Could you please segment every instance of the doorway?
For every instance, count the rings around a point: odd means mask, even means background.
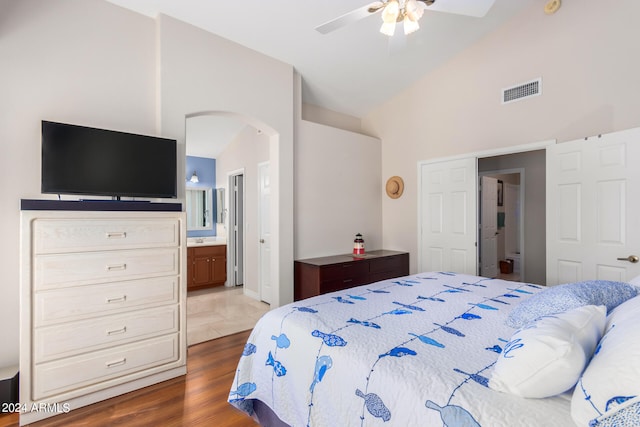
[[[258,268],[257,257],[257,229],[247,224],[256,224],[258,196],[254,179],[259,162],[270,159],[279,143],[279,136],[274,130],[243,115],[211,111],[187,115],[185,129],[185,152],[190,155],[201,146],[200,156],[215,159],[216,187],[223,189],[225,208],[217,225],[217,239],[226,243],[226,286],[205,289],[189,293],[187,299],[187,340],[189,345],[252,328],[259,317],[270,309],[270,305],[260,301],[258,283],[261,272]],[[277,248],[278,226],[270,226],[276,230],[272,239]],[[271,258],[273,263],[278,261],[278,256],[275,252]],[[202,136],[194,139],[195,130]],[[275,184],[273,194],[277,197]],[[276,296],[278,289],[274,289]],[[277,303],[277,298],[272,300]]]
[[[435,159],[419,163],[418,262],[418,271],[448,271],[478,274],[478,204],[478,177],[480,173],[522,169],[520,191],[521,206],[520,253],[520,281],[546,285],[546,147],[555,141],[545,141],[532,144],[447,158]],[[511,187],[503,186],[504,191],[513,191]],[[523,178],[526,171],[526,183]]]
[[[525,195],[522,184],[524,180],[524,168],[493,171],[480,172],[478,223],[479,227],[479,275],[487,277],[495,277],[507,280],[519,281],[524,274],[522,262],[524,250],[523,244],[524,238],[522,225],[524,212],[523,206]]]

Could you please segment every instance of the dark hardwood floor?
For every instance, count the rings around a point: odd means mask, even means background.
[[[88,406],[32,424],[35,427],[83,426],[91,427],[102,426],[124,426],[128,427],[149,426],[165,427],[174,426],[185,426],[248,427],[257,425],[252,419],[234,408],[226,401],[235,373],[236,366],[250,332],[246,331],[189,347],[187,360],[188,372],[186,376],[174,379]],[[0,414],[0,427],[18,426],[18,414]]]

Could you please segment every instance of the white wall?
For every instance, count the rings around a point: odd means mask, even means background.
[[[155,69],[154,22],[149,18],[129,12],[100,0],[67,0],[49,1],[27,0],[0,0],[0,94],[0,195],[0,233],[3,237],[0,247],[0,269],[3,273],[0,283],[0,367],[18,364],[19,297],[19,199],[24,198],[42,198],[40,191],[40,123],[43,119],[149,134],[155,132]]]
[[[635,89],[640,71],[640,56],[636,55],[640,29],[636,22],[640,12],[640,3],[635,0],[620,0],[604,6],[601,0],[563,2],[562,8],[553,16],[543,14],[543,3],[537,3],[524,13],[483,39],[388,102],[378,107],[363,119],[363,128],[382,139],[382,177],[401,175],[405,180],[405,195],[396,200],[383,199],[383,246],[396,246],[412,252],[411,268],[415,273],[418,237],[417,230],[417,161],[555,139],[563,141],[640,126],[640,100]],[[531,99],[506,105],[500,105],[500,90],[538,77],[543,77],[543,95]]]
[[[269,137],[263,133],[257,135],[257,129],[247,125],[237,137],[217,158],[216,180],[218,188],[226,188],[227,204],[229,199],[228,178],[229,173],[240,169],[244,169],[245,202],[244,206],[245,220],[245,238],[244,259],[245,263],[244,290],[254,296],[260,296],[259,281],[259,242],[260,236],[258,208],[259,193],[258,180],[258,164],[269,160]],[[227,215],[225,222],[228,231],[229,220]],[[226,235],[231,235],[227,230]]]
[[[40,197],[40,120],[45,119],[176,138],[179,143],[179,158],[184,155],[185,114],[208,110],[218,110],[243,114],[249,121],[265,125],[273,174],[271,184],[279,189],[273,204],[272,215],[277,221],[278,242],[271,249],[280,255],[278,264],[271,272],[280,278],[280,291],[275,302],[293,301],[293,186],[294,78],[291,66],[167,17],[154,20],[100,0],[26,0],[22,1],[0,0],[0,55],[3,65],[0,69],[0,145],[2,152],[0,159],[2,195],[0,230],[4,238],[0,258],[3,279],[0,283],[2,294],[0,301],[0,367],[18,364],[19,296],[19,199]],[[179,161],[179,176],[184,175],[184,161]],[[180,186],[179,197],[183,197],[184,189]]]
[[[293,301],[293,151],[294,129],[294,87],[295,83],[293,67],[210,33],[167,16],[159,16],[158,21],[159,79],[159,106],[162,134],[178,139],[180,147],[184,150],[185,117],[191,114],[210,111],[228,112],[240,115],[252,126],[262,129],[270,139],[269,145],[271,196],[271,230],[274,237],[272,248],[271,283],[277,284],[277,294],[271,298],[272,305],[277,306]]]
[[[298,138],[295,154],[295,258],[299,259],[352,252],[355,233],[362,232],[367,250],[382,249],[382,218],[380,208],[382,202],[383,186],[381,175],[381,145],[379,139],[302,120],[298,125]]]

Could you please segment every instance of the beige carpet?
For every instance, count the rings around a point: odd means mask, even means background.
[[[269,305],[265,303],[243,295],[242,287],[229,288],[225,287],[217,287],[215,288],[189,292],[187,299],[187,344],[191,345],[228,335],[253,328],[258,319],[270,309]]]

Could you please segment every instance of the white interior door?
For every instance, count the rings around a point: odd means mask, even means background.
[[[477,159],[469,158],[421,164],[420,168],[419,241],[419,256],[418,267],[420,271],[448,271],[472,274],[477,273],[477,229],[476,225],[477,211]]]
[[[480,275],[492,278],[498,276],[497,257],[497,237],[498,233],[497,224],[497,199],[498,179],[486,176],[481,176],[481,196],[480,233],[481,237],[480,242]]]
[[[260,296],[263,301],[270,303],[272,288],[270,280],[271,244],[270,217],[270,194],[269,163],[264,161],[258,165],[259,183],[259,192],[260,246],[259,260],[260,266]]]
[[[547,152],[547,285],[594,279],[626,281],[640,274],[640,264],[636,260],[640,253],[640,198],[637,193],[640,186],[640,128],[549,146]]]

